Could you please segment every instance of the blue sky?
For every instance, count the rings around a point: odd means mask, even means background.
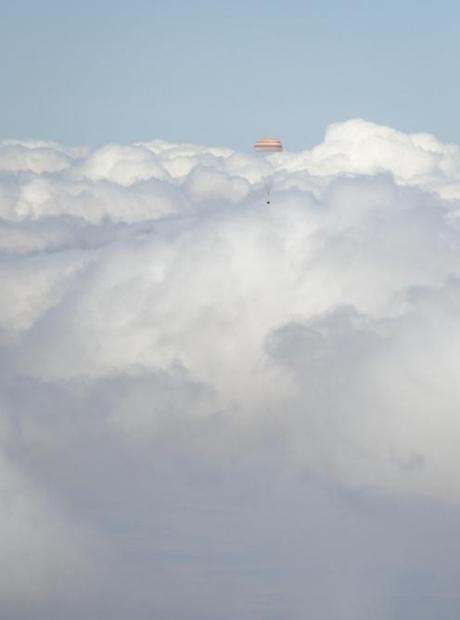
[[[269,133],[281,137],[289,150],[309,147],[321,140],[325,127],[331,122],[359,117],[407,131],[429,131],[448,141],[460,142],[458,60],[460,56],[459,5],[453,2],[397,2],[258,0],[223,2],[197,0],[109,2],[104,1],[72,3],[53,0],[4,3],[0,25],[0,76],[2,87],[0,102],[0,136],[53,139],[69,143],[101,144],[110,141],[126,141],[160,138],[173,141],[219,144],[245,150],[258,136]]]

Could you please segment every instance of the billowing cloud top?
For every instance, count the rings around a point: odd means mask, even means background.
[[[221,148],[149,142],[89,149],[36,141],[0,142],[1,400],[0,427],[0,552],[10,568],[0,578],[0,606],[6,618],[212,618],[301,618],[318,612],[325,618],[413,618],[428,608],[439,618],[451,618],[459,556],[450,549],[438,579],[429,579],[431,560],[439,548],[411,528],[414,519],[427,519],[429,533],[445,531],[444,551],[454,535],[459,503],[460,382],[459,377],[460,323],[460,148],[425,134],[408,135],[358,119],[329,126],[323,143],[306,152],[274,154],[263,164],[255,156]],[[273,177],[272,204],[265,204],[264,181],[268,170]],[[409,581],[414,599],[406,599]]]

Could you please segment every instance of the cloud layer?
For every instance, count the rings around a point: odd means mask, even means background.
[[[42,142],[0,142],[0,269],[3,286],[0,308],[0,551],[9,568],[0,579],[1,618],[82,618],[261,619],[319,617],[330,619],[457,618],[460,606],[457,596],[460,442],[460,146],[445,144],[428,134],[409,135],[357,119],[329,126],[324,141],[310,151],[272,155],[273,189],[271,205],[265,204],[264,177],[268,168],[253,156],[221,148],[151,142],[87,149]]]

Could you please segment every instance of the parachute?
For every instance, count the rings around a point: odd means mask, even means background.
[[[271,191],[273,182],[273,167],[269,157],[273,153],[281,152],[283,148],[281,141],[275,138],[261,138],[253,145],[253,149],[259,158],[263,181],[264,183],[267,204],[270,204]]]

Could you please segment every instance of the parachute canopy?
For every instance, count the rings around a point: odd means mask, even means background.
[[[271,154],[269,153],[279,152],[283,150],[282,144],[280,140],[275,138],[262,138],[257,140],[253,147],[254,151],[262,153]]]

